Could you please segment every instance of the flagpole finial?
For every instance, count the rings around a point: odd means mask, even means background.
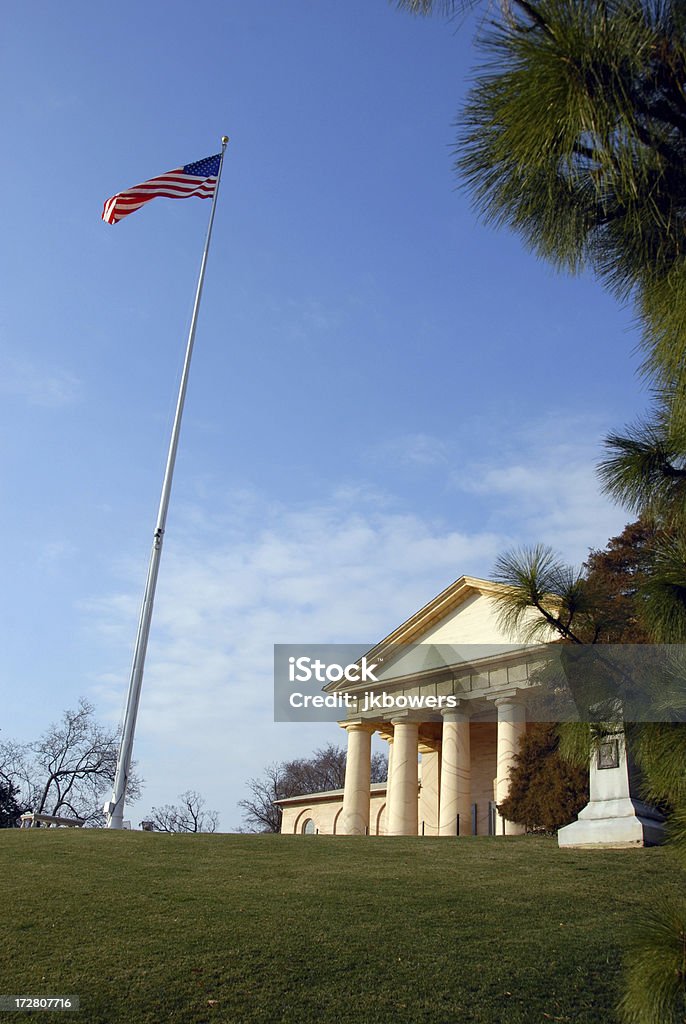
[[[227,145],[229,141],[229,137],[224,135],[221,140],[223,145]]]

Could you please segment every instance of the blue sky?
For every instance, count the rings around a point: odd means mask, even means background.
[[[230,135],[180,448],[135,752],[147,789],[129,816],[135,821],[190,786],[203,792],[227,831],[238,824],[245,780],[271,761],[304,754],[341,733],[335,727],[273,724],[270,668],[273,642],[375,642],[462,573],[488,576],[497,552],[542,539],[576,562],[620,530],[628,517],[600,496],[593,471],[603,433],[632,419],[647,403],[638,380],[632,317],[590,279],[559,276],[525,251],[516,237],[481,225],[452,173],[454,123],[477,58],[473,43],[479,20],[413,19],[382,0],[265,0],[257,5],[209,1],[193,19],[180,2],[148,3],[132,16],[85,3],[18,5],[3,25],[3,296],[0,314],[1,528],[4,545],[1,664],[4,738],[32,739],[82,694],[95,702],[101,719],[116,724],[122,714],[134,635],[209,203],[156,201],[113,228],[99,220],[105,198],[139,181],[218,151],[221,134]]]

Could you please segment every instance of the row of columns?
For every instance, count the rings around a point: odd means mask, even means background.
[[[419,723],[407,714],[392,718],[393,734],[385,736],[389,742],[388,773],[386,800],[386,835],[417,835],[419,824],[418,788],[418,751],[423,751],[422,791],[438,794],[438,816],[437,831],[439,835],[456,835],[458,818],[463,834],[471,818],[471,761],[469,708],[463,705],[457,708],[444,710],[440,751],[419,745]],[[341,827],[342,834],[363,835],[369,832],[371,735],[385,724],[357,720],[341,724],[348,733],[348,747]],[[510,697],[495,699],[498,715],[495,800],[499,804],[507,796],[510,769],[526,726],[525,707]],[[508,835],[521,831],[519,827],[500,819],[498,831]]]

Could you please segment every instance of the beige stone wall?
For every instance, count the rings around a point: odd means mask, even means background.
[[[370,834],[375,835],[384,835],[386,832],[386,793],[384,789],[384,792],[372,796],[370,810]]]
[[[497,722],[471,722],[471,801],[477,804],[477,836],[488,835],[488,824],[489,804],[494,798],[494,782],[496,771]],[[471,833],[471,820],[467,826],[467,834]]]
[[[286,804],[283,809],[281,834],[301,834],[307,820],[312,819],[315,829],[319,834],[328,835],[337,834],[343,806],[343,793],[338,791],[330,796],[322,794],[322,798],[314,799],[295,806]],[[370,834],[374,835],[385,834],[385,816],[386,796],[384,787],[383,791],[372,792],[370,803]]]
[[[440,769],[440,751],[428,751],[421,754],[421,783],[419,797],[419,823],[418,832],[422,835],[422,823],[425,835],[438,835],[439,817]]]

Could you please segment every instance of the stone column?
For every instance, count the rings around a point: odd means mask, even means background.
[[[390,813],[391,801],[391,780],[393,769],[394,741],[394,737],[391,735],[385,737],[388,743],[388,757],[387,772],[385,817],[384,832],[385,836],[389,834]]]
[[[371,735],[374,730],[368,722],[354,721],[339,724],[348,731],[348,742],[343,802],[340,833],[344,835],[364,835],[368,833],[370,817],[370,781]]]
[[[495,784],[495,801],[499,804],[507,797],[509,789],[509,771],[519,750],[520,741],[526,731],[526,710],[524,704],[513,696],[499,698],[495,700],[498,714],[497,737],[497,770]],[[525,833],[525,827],[505,820],[496,813],[496,835],[518,835]]]
[[[404,718],[396,718],[391,721],[394,726],[393,759],[393,768],[390,782],[391,802],[390,815],[387,828],[387,835],[418,835],[418,723]]]
[[[440,749],[435,745],[420,743],[419,748],[421,755],[421,778],[419,808],[419,828],[421,832],[423,822],[423,834],[427,836],[434,836],[439,834],[439,804],[440,782]]]
[[[443,711],[440,806],[439,834],[456,836],[457,832],[457,822],[459,814],[459,830],[461,835],[471,835],[471,763],[470,740],[470,715],[463,705],[457,708]]]

